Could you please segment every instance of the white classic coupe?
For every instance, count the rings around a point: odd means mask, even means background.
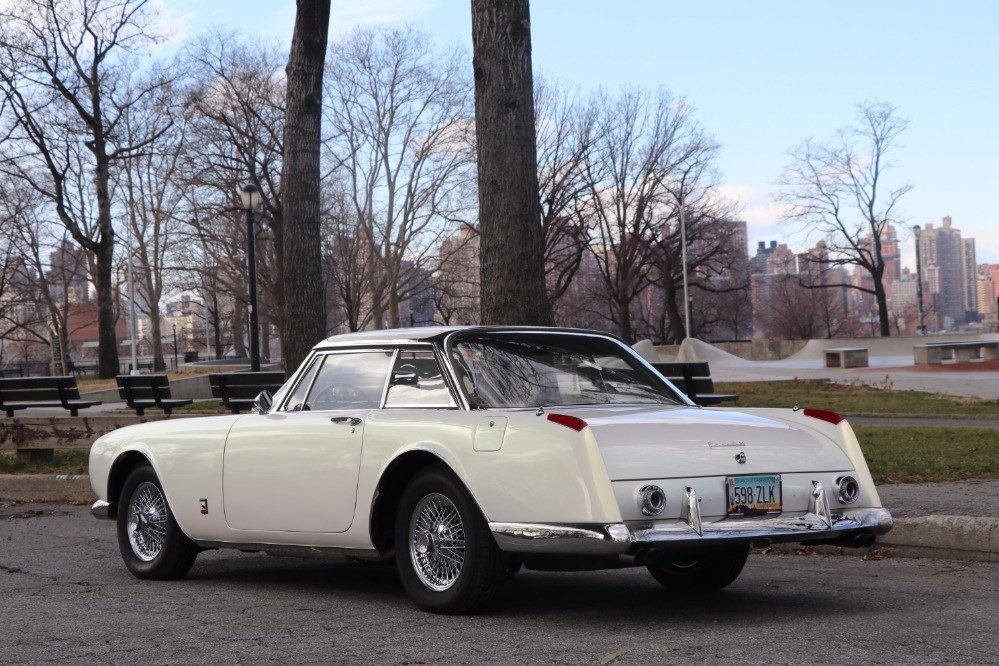
[[[867,546],[892,527],[891,514],[883,508],[854,432],[840,414],[816,409],[699,408],[618,338],[592,331],[501,327],[433,327],[339,335],[321,342],[276,395],[260,394],[254,414],[172,419],[122,428],[96,440],[90,454],[90,479],[98,497],[93,514],[116,520],[119,547],[127,569],[141,579],[175,579],[186,575],[201,549],[226,548],[282,554],[325,554],[396,563],[404,588],[420,608],[458,614],[476,610],[518,569],[573,570],[645,566],[659,583],[674,591],[713,591],[731,584],[742,571],[750,549],[781,541]]]

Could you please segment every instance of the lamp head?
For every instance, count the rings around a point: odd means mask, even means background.
[[[240,194],[241,202],[244,210],[249,211],[256,208],[259,204],[261,199],[259,190],[253,184],[247,184],[241,189]]]

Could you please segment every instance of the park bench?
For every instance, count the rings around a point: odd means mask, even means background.
[[[182,406],[192,403],[192,399],[176,399],[172,397],[167,375],[161,374],[149,375],[118,375],[116,379],[120,397],[125,400],[129,408],[135,409],[137,416],[143,416],[145,408],[161,408],[166,415],[171,414],[173,408]]]
[[[860,367],[869,367],[869,352],[868,348],[845,348],[828,348],[823,351],[825,364],[826,368],[833,367],[851,368]]]
[[[675,386],[697,404],[703,406],[715,405],[725,402],[730,402],[738,400],[738,394],[714,394],[714,384],[710,374],[709,362],[655,362],[651,365]]]
[[[939,342],[913,346],[914,362],[917,366],[926,364],[933,365],[940,364],[945,360],[950,360],[956,358],[956,362],[969,362],[973,359],[994,360],[999,360],[999,340],[979,340],[973,341]]]
[[[245,372],[214,374],[209,374],[209,379],[213,397],[220,399],[223,406],[235,414],[242,410],[251,408],[257,395],[263,391],[276,392],[283,384],[285,380],[284,371],[264,371],[262,372]]]
[[[49,376],[45,377],[9,378],[0,378],[0,409],[6,412],[7,417],[13,417],[15,411],[29,408],[60,407],[69,410],[72,416],[78,416],[78,410],[101,404],[101,401],[82,400],[74,376]]]

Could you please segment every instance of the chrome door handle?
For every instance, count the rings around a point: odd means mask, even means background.
[[[357,426],[362,423],[362,419],[357,417],[352,417],[343,416],[339,417],[333,417],[330,419],[332,423],[340,424],[344,424],[352,426]]]

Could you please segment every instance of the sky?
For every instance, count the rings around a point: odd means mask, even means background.
[[[747,221],[751,254],[759,241],[779,240],[798,250],[811,246],[818,238],[782,221],[772,197],[778,177],[789,162],[788,151],[804,139],[826,140],[856,119],[856,104],[873,99],[891,103],[910,124],[894,154],[887,185],[912,185],[899,210],[909,225],[937,224],[947,214],[964,237],[975,237],[979,263],[999,263],[999,214],[992,200],[996,178],[993,160],[999,157],[999,2],[991,0],[838,0],[831,2],[768,0],[534,0],[531,7],[534,72],[586,91],[603,87],[612,93],[625,84],[667,88],[696,107],[696,118],[721,146],[719,163],[724,191],[741,203],[741,218]],[[294,0],[154,0],[174,43],[218,25],[289,47],[295,12]],[[359,25],[408,23],[420,26],[441,45],[460,44],[471,53],[470,0],[334,0],[330,32],[334,39]],[[912,232],[900,229],[904,264],[914,268]]]

